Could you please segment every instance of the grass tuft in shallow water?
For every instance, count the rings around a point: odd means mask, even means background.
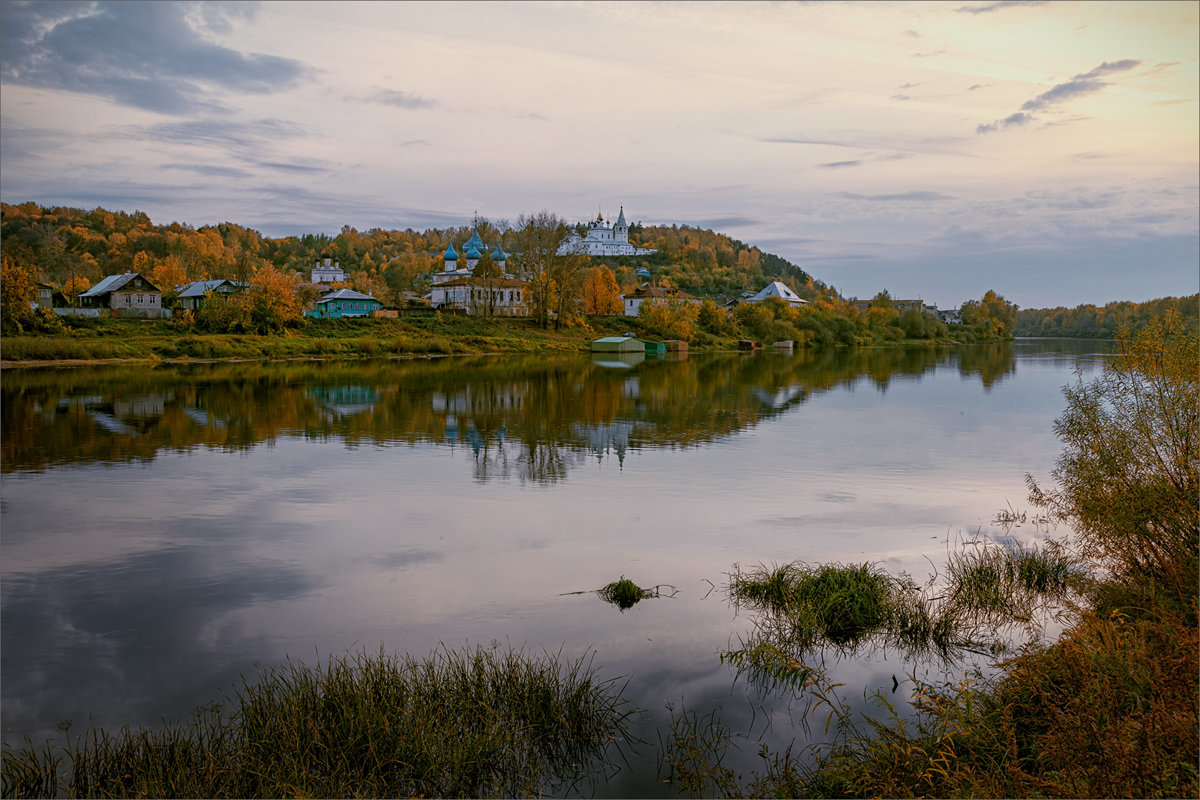
[[[643,599],[656,596],[653,590],[643,589],[632,581],[623,576],[617,581],[611,582],[597,591],[598,595],[605,601],[617,606],[623,611],[628,609]]]

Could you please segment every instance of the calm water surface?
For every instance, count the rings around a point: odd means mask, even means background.
[[[760,737],[773,745],[791,740],[796,722],[786,704],[745,685],[717,657],[750,631],[722,591],[733,566],[777,562],[877,562],[924,582],[956,537],[1037,538],[1039,531],[993,524],[997,509],[1026,507],[1024,475],[1046,478],[1060,450],[1050,425],[1063,409],[1062,387],[1098,368],[1107,343],[1025,339],[1012,345],[973,348],[702,355],[659,361],[508,357],[8,371],[3,374],[0,498],[2,711],[5,742],[51,735],[59,719],[115,727],[184,717],[266,663],[315,660],[361,647],[424,654],[437,647],[492,643],[594,657],[604,676],[628,676],[627,697],[641,709],[638,733],[651,742],[597,791],[602,795],[669,795],[655,770],[654,749],[667,702],[720,712],[732,729],[749,733],[748,767]],[[871,652],[831,666],[851,696],[892,685],[891,676],[923,667]],[[624,613],[589,592],[625,575],[642,586],[672,585],[676,596],[643,601]]]

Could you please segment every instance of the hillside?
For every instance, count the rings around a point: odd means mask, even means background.
[[[155,224],[145,213],[40,206],[34,202],[0,207],[0,241],[9,258],[28,267],[39,279],[72,292],[78,284],[94,285],[102,276],[129,271],[145,272],[164,288],[203,278],[244,279],[266,263],[305,278],[318,258],[328,257],[340,262],[354,287],[390,301],[402,293],[426,289],[421,277],[442,268],[441,254],[452,239],[461,245],[474,226],[419,231],[372,229],[363,233],[347,225],[336,237],[322,234],[271,238],[231,221],[195,228],[186,223]],[[720,233],[684,226],[631,226],[631,241],[659,251],[649,256],[592,260],[612,268],[623,291],[644,281],[634,271],[641,265],[650,270],[653,280],[706,297],[730,299],[748,290],[756,291],[772,279],[784,280],[806,299],[836,296],[833,291],[791,262]],[[505,224],[478,219],[480,234],[488,244],[498,243],[510,252],[516,250],[515,232]]]

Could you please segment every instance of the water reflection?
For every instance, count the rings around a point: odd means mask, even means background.
[[[566,478],[572,465],[589,456],[621,462],[630,449],[691,446],[721,438],[801,405],[816,394],[865,382],[884,392],[896,381],[912,380],[940,367],[952,367],[990,389],[1016,369],[1013,346],[888,349],[819,352],[693,355],[689,358],[556,357],[423,359],[346,363],[215,364],[142,368],[113,367],[5,372],[2,390],[2,471],[41,470],[56,464],[150,460],[161,450],[184,451],[200,448],[240,451],[287,437],[344,441],[347,445],[408,443],[470,448],[474,458],[473,479],[554,482]]]
[[[699,355],[612,368],[587,357],[473,358],[369,362],[5,371],[2,386],[3,664],[5,739],[51,735],[59,718],[116,727],[184,717],[261,664],[305,660],[378,644],[420,656],[438,645],[503,641],[577,655],[593,647],[610,676],[631,676],[630,697],[648,713],[643,733],[654,742],[664,700],[725,706],[724,719],[744,730],[764,717],[714,654],[734,647],[747,626],[712,589],[733,562],[876,562],[920,580],[929,561],[943,562],[946,533],[988,524],[996,509],[1023,497],[1025,472],[1046,474],[1059,451],[1050,422],[1063,408],[1058,388],[1072,379],[1062,347],[1026,357],[1019,342],[1010,347]],[[561,593],[605,584],[617,577],[680,589],[677,599],[640,602],[625,615],[595,598]],[[888,686],[900,666],[874,654],[835,666],[846,686]],[[672,791],[656,779],[652,752],[643,769],[602,792],[632,797]],[[782,735],[792,724],[771,710]]]

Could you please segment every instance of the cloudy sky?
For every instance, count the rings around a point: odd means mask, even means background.
[[[156,223],[237,221],[272,237],[307,232],[462,225],[476,213],[497,220],[547,208],[574,222],[625,209],[630,221],[710,227],[789,259],[848,296],[868,297],[881,289],[951,307],[993,288],[1024,308],[1196,293],[1200,234],[1198,8],[1195,2],[697,3],[351,3],[5,2],[0,4],[0,196],[6,201],[146,211]]]

